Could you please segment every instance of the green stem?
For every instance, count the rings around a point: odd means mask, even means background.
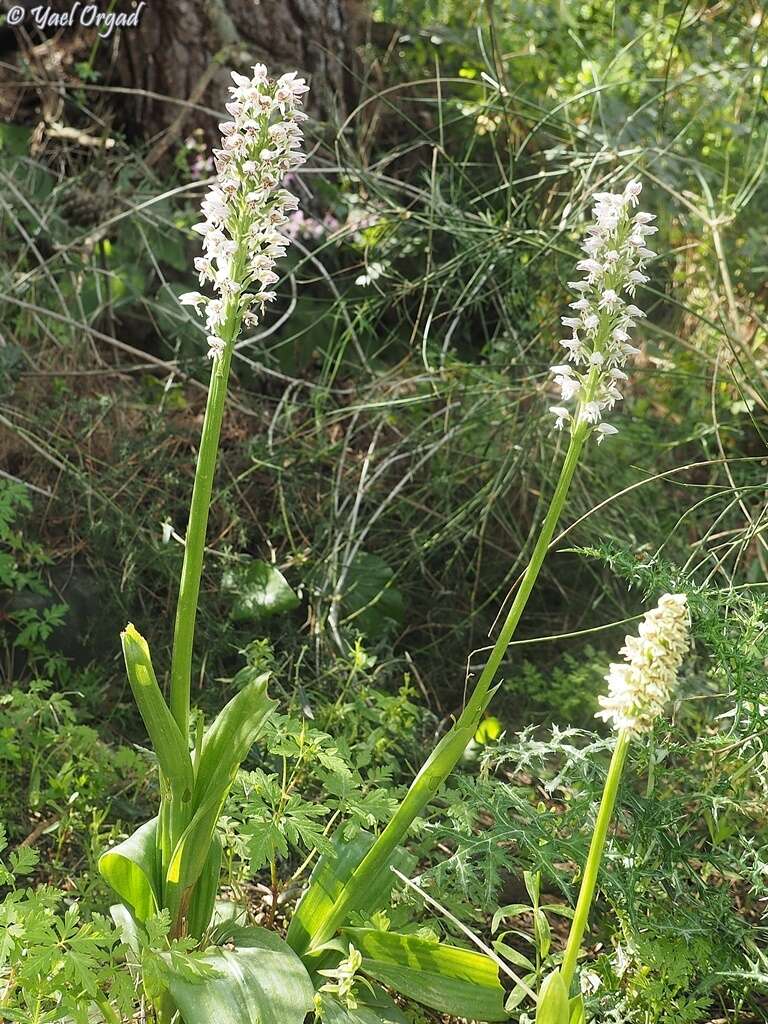
[[[170,709],[183,737],[188,738],[193,644],[209,512],[232,354],[232,341],[239,327],[239,322],[231,312],[222,335],[226,345],[222,356],[215,360],[207,401],[185,542],[185,549],[175,623],[171,675]]]
[[[346,883],[325,921],[311,937],[303,937],[298,942],[315,947],[328,940],[343,923],[350,912],[363,906],[375,878],[388,867],[393,853],[405,836],[413,821],[429,803],[461,757],[477,726],[491,696],[491,687],[538,576],[563,508],[589,428],[585,423],[579,422],[573,431],[557,485],[526,570],[501,630],[471,696],[459,718],[449,733],[443,738],[422,767],[394,815]]]
[[[587,925],[608,830],[612,817],[619,785],[631,737],[627,730],[621,730],[619,734],[609,768],[581,885],[580,891],[561,969],[561,974],[567,990],[570,990],[583,937]]]
[[[106,997],[98,996],[96,1001],[102,1013],[107,1024],[121,1024],[122,1020],[121,1016],[117,1013],[111,1005]]]
[[[537,579],[563,509],[572,480],[589,428],[585,423],[579,422],[573,431],[554,494],[525,572],[506,619],[467,706],[465,713],[472,706],[478,707],[488,693],[521,617]]]

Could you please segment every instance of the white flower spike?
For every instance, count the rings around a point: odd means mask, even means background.
[[[665,594],[660,600],[657,607],[647,613],[639,628],[639,636],[627,636],[620,652],[626,658],[625,662],[612,664],[606,677],[609,687],[608,695],[598,697],[601,709],[595,716],[612,723],[616,731],[625,729],[634,734],[650,731],[656,718],[662,713],[676,683],[677,674],[689,646],[689,617],[686,596]]]
[[[303,137],[300,125],[307,117],[301,110],[301,97],[309,88],[293,71],[276,80],[269,79],[264,65],[254,65],[252,78],[232,71],[231,101],[225,106],[232,119],[221,124],[222,144],[214,153],[217,176],[202,203],[203,221],[192,228],[203,236],[204,255],[194,260],[201,285],[211,282],[219,297],[211,299],[194,291],[181,296],[179,302],[193,306],[206,322],[210,359],[221,358],[242,323],[256,324],[266,302],[273,301],[276,294],[268,288],[279,279],[273,270],[276,260],[284,256],[288,242],[280,230],[289,222],[288,212],[298,209],[298,199],[280,186],[284,177],[307,159],[300,151]]]
[[[572,429],[578,423],[589,424],[598,444],[608,435],[617,433],[617,429],[601,422],[603,414],[623,398],[616,382],[627,379],[622,369],[629,357],[639,352],[631,343],[629,331],[645,313],[635,305],[626,303],[621,293],[634,297],[637,287],[650,280],[642,271],[655,254],[645,247],[645,238],[657,230],[651,223],[655,217],[645,212],[632,213],[643,186],[638,180],[630,180],[622,193],[596,193],[592,221],[582,247],[587,256],[576,264],[584,274],[585,280],[567,282],[578,298],[568,305],[580,315],[561,317],[561,323],[572,331],[572,336],[560,342],[572,367],[554,366],[552,372],[563,402],[575,401],[575,407],[564,416],[562,406],[553,407],[558,430],[567,421]]]

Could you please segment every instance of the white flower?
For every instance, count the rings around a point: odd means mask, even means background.
[[[617,428],[605,422],[601,422],[596,426],[595,431],[597,438],[597,444],[600,445],[603,439],[607,436],[617,434],[618,432]]]
[[[625,658],[625,662],[612,664],[606,677],[609,687],[608,695],[597,698],[602,708],[595,716],[612,723],[616,730],[626,729],[633,733],[647,732],[651,729],[656,718],[662,713],[676,683],[677,674],[689,646],[689,618],[686,596],[681,594],[672,595],[666,594],[660,600],[657,607],[648,612],[640,626],[638,636],[627,636],[620,652]]]
[[[365,287],[377,280],[385,274],[386,268],[384,264],[380,262],[373,262],[368,265],[366,272],[358,276],[355,280],[356,285]]]
[[[255,64],[252,78],[232,71],[231,101],[225,106],[232,119],[221,123],[222,145],[214,153],[217,176],[200,206],[204,219],[191,229],[203,235],[204,256],[194,259],[201,285],[211,283],[219,298],[210,299],[194,291],[180,297],[181,303],[193,305],[206,319],[210,358],[222,357],[242,322],[255,323],[266,302],[274,300],[274,292],[267,289],[279,279],[274,272],[275,261],[285,255],[287,243],[279,231],[288,221],[288,211],[297,210],[298,200],[279,185],[287,174],[305,162],[300,150],[303,136],[300,124],[307,117],[301,110],[301,96],[309,90],[304,81],[293,71],[272,82],[264,65]]]
[[[626,186],[624,192],[624,199],[633,206],[637,206],[642,188],[641,182],[637,180],[631,180]],[[638,217],[653,219],[652,215],[648,214],[639,214]],[[644,220],[639,222],[646,222]]]
[[[601,977],[595,972],[587,969],[581,971],[578,981],[581,992],[585,995],[592,995],[599,989],[602,983]]]
[[[577,395],[581,387],[581,378],[574,375],[573,369],[568,363],[551,367],[551,371],[554,375],[555,384],[560,388],[562,401],[568,401]]]
[[[590,401],[582,403],[579,410],[579,414],[583,422],[590,424],[595,424],[599,422],[602,414],[602,408],[599,402],[595,401]]]
[[[566,358],[570,360],[579,361],[583,361],[583,344],[577,336],[559,341],[560,345],[565,348],[567,353]]]
[[[600,325],[600,317],[594,313],[588,313],[583,320],[584,329],[588,335],[595,335]]]
[[[608,288],[603,291],[598,304],[598,308],[612,312],[619,307],[622,301],[615,290]]]
[[[223,355],[225,350],[225,341],[216,335],[208,335],[207,340],[209,348],[208,353],[209,358],[214,359]]]
[[[588,258],[578,260],[576,267],[586,275],[584,280],[567,282],[577,298],[568,305],[580,316],[562,316],[561,323],[573,331],[573,337],[560,343],[573,367],[554,366],[551,371],[564,403],[575,399],[577,406],[567,422],[589,424],[599,444],[607,436],[617,432],[615,427],[600,427],[603,414],[623,398],[617,384],[627,379],[622,369],[629,357],[638,353],[638,349],[630,343],[630,331],[645,314],[637,305],[625,303],[621,293],[634,297],[637,288],[650,280],[643,272],[646,262],[656,255],[644,243],[645,236],[658,230],[650,223],[656,218],[644,212],[632,213],[642,189],[641,182],[630,180],[621,193],[598,192],[594,197],[593,218],[582,246]],[[556,413],[559,429],[566,420]],[[575,371],[584,367],[583,376]]]
[[[564,424],[570,420],[571,416],[570,412],[567,408],[560,406],[552,406],[549,410],[549,412],[556,416],[555,428],[559,430],[563,428]]]

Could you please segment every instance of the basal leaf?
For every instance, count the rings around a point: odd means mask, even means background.
[[[101,856],[98,865],[100,873],[120,898],[137,921],[142,923],[159,910],[161,888],[157,860],[156,841],[158,818],[153,818],[142,826],[127,839]]]
[[[299,955],[306,953],[312,944],[313,937],[324,932],[324,924],[345,884],[373,844],[375,838],[369,833],[361,829],[351,840],[346,840],[341,828],[332,836],[333,852],[320,857],[310,879],[309,886],[299,902],[288,929],[286,940]],[[373,881],[366,895],[366,913],[371,914],[385,906],[397,878],[388,870]],[[392,863],[406,874],[413,862],[413,857],[400,848],[395,854]]]
[[[323,1024],[408,1024],[407,1019],[391,999],[381,992],[374,1003],[366,1002],[353,1009],[341,1005],[338,1000],[328,993],[321,993],[319,1015]]]
[[[239,768],[276,705],[267,695],[268,672],[258,677],[243,688],[221,711],[205,734],[197,775],[194,798],[195,806],[199,806],[205,795],[212,789],[223,792],[227,791]]]
[[[193,983],[177,977],[172,978],[168,986],[186,1024],[301,1024],[313,1007],[314,991],[308,974],[300,960],[277,934],[262,928],[232,928],[230,934],[236,949],[224,949],[207,955],[202,959],[219,973],[218,977]]]
[[[156,679],[147,642],[130,622],[121,635],[124,657],[130,686],[164,775],[168,780],[179,803],[190,803],[192,797],[193,771],[187,744],[165,701]]]
[[[547,976],[540,989],[535,1020],[537,1024],[570,1024],[570,1015],[568,993],[566,987],[559,970],[555,970]]]
[[[219,884],[222,854],[222,847],[219,839],[215,834],[212,838],[207,861],[204,865],[191,897],[187,921],[187,929],[189,934],[199,939],[202,935],[210,922],[215,907]]]
[[[240,766],[275,706],[266,693],[268,675],[264,674],[246,686],[222,710],[206,733],[197,770],[193,801],[194,814],[174,849],[166,874],[166,902],[174,917],[178,912],[185,893],[196,883],[207,861],[221,809]]]
[[[569,1024],[585,1024],[586,1019],[584,1002],[581,994],[570,999],[569,1006],[569,1014],[570,1012]]]
[[[415,1001],[446,1014],[486,1022],[505,1021],[509,1016],[504,1008],[504,990],[499,980],[497,966],[490,958],[478,952],[431,941],[415,935],[408,935],[374,929],[347,928],[343,930],[344,938],[352,943],[363,956],[362,969],[363,973]]]

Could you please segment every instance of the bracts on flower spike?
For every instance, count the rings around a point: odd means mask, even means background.
[[[617,731],[624,730],[636,734],[649,731],[669,700],[677,678],[677,674],[689,646],[688,631],[688,608],[685,595],[664,594],[656,607],[647,613],[639,628],[638,636],[627,636],[620,652],[625,658],[624,662],[611,664],[606,679],[609,685],[608,695],[598,697],[601,709],[596,716],[612,723]]]
[[[634,297],[638,285],[646,283],[649,279],[643,272],[646,265],[656,254],[645,246],[646,237],[658,230],[650,224],[654,216],[641,212],[633,214],[642,186],[639,181],[631,180],[622,193],[597,193],[592,222],[582,247],[587,256],[577,263],[577,269],[583,272],[584,280],[567,282],[578,297],[569,305],[575,314],[561,318],[563,325],[571,330],[571,336],[559,342],[565,350],[565,363],[551,367],[563,404],[551,408],[557,429],[582,423],[588,425],[600,444],[606,435],[618,433],[616,428],[603,422],[603,414],[623,398],[620,389],[627,376],[623,369],[629,357],[639,352],[631,343],[630,331],[645,313],[622,296]],[[574,402],[573,409],[564,404]]]
[[[293,71],[276,80],[268,78],[265,65],[256,64],[251,78],[232,72],[235,86],[230,89],[232,100],[225,106],[232,119],[221,124],[222,146],[214,151],[217,176],[201,206],[205,219],[193,228],[203,236],[204,255],[194,260],[201,284],[211,283],[219,296],[211,299],[196,291],[180,296],[181,303],[192,305],[205,317],[210,358],[220,357],[240,322],[251,326],[257,323],[266,303],[276,298],[271,288],[279,279],[274,270],[275,261],[285,255],[288,242],[279,230],[288,223],[288,213],[298,208],[298,199],[280,186],[284,177],[307,159],[299,150],[303,139],[300,123],[308,116],[301,111],[301,97],[309,88]]]

